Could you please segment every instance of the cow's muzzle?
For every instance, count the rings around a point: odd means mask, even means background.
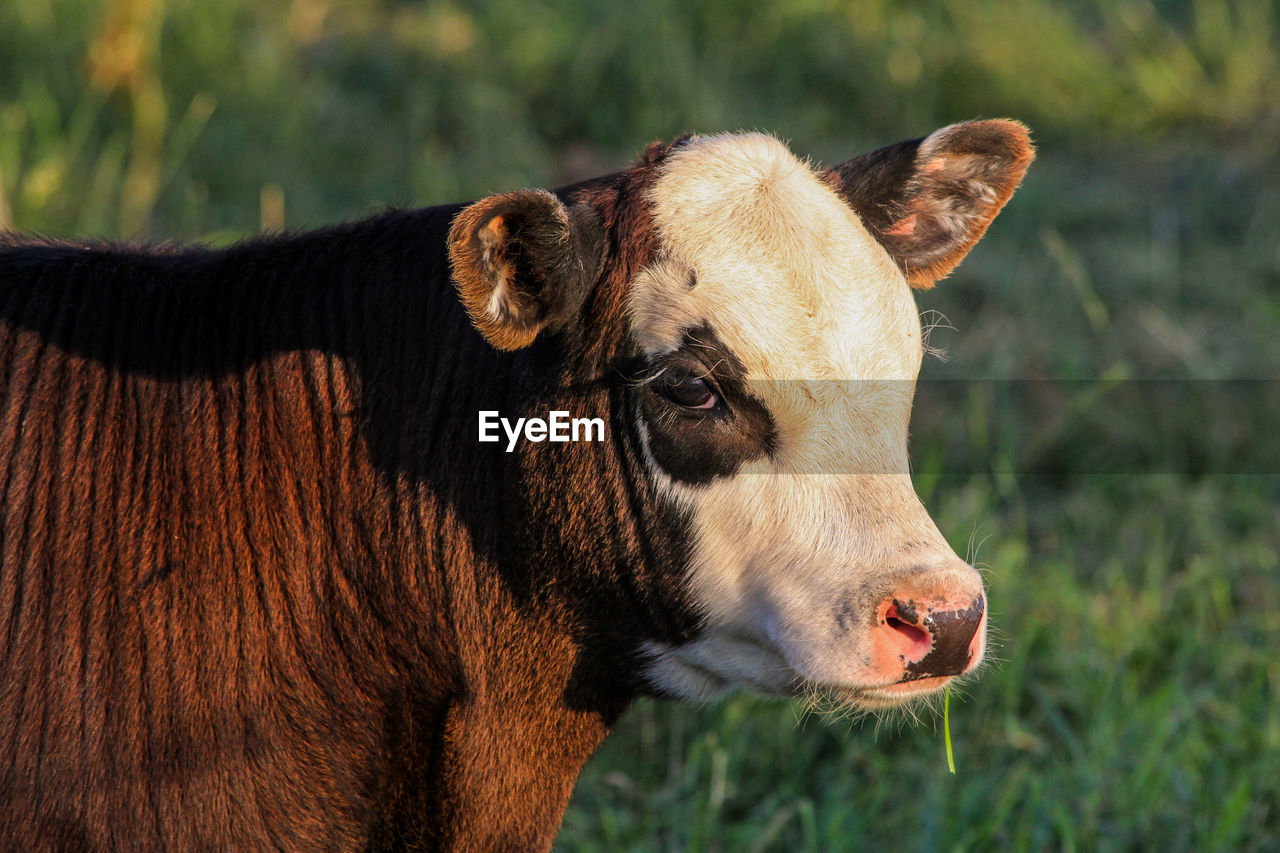
[[[985,601],[982,595],[960,601],[936,600],[921,602],[914,599],[893,597],[881,604],[875,629],[881,638],[877,645],[883,654],[896,657],[896,661],[883,661],[881,665],[900,673],[899,683],[931,678],[945,678],[962,674],[974,666],[981,655],[985,634]]]

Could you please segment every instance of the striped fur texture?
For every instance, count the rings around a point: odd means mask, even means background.
[[[1007,121],[956,125],[818,173],[768,136],[695,137],[651,146],[631,169],[552,193],[524,189],[464,205],[388,212],[360,223],[259,239],[221,250],[77,243],[0,235],[0,850],[544,850],[550,847],[580,769],[628,703],[642,693],[697,699],[744,687],[784,696],[823,690],[859,708],[889,707],[938,689],[982,660],[987,615],[980,576],[951,551],[910,488],[906,428],[922,349],[911,284],[928,284],[957,264],[1016,186],[1032,154],[1025,128]],[[522,444],[517,453],[476,439],[481,410],[516,420],[562,411],[608,424],[604,442]]]
[[[469,324],[451,284],[443,242],[457,207],[388,213],[364,223],[250,242],[227,250],[116,247],[0,237],[0,848],[49,849],[399,849],[539,849],[549,845],[581,765],[634,691],[636,637],[680,638],[693,622],[679,604],[679,514],[655,506],[621,424],[611,423],[611,447],[577,446],[510,456],[475,442],[475,412],[486,407],[519,414],[555,407],[614,420],[623,317],[620,288],[648,247],[629,201],[647,179],[644,167],[583,189],[609,232],[614,263],[585,310],[601,334],[572,349],[553,339],[515,354],[497,353]]]

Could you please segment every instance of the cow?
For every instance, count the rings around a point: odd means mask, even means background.
[[[928,287],[955,267],[1016,189],[1034,153],[1025,127],[1010,120],[959,123],[821,170],[767,134],[705,135],[650,146],[629,169],[553,191],[523,189],[464,204],[387,211],[357,223],[254,238],[226,248],[129,245],[0,235],[0,848],[32,850],[185,849],[327,849],[547,850],[582,766],[634,698],[646,695],[700,701],[740,688],[783,697],[823,694],[852,709],[891,708],[935,692],[983,660],[987,613],[981,577],[947,545],[910,485],[906,433],[923,346],[912,287]],[[604,426],[590,441],[481,441],[484,420],[546,418],[551,412]]]

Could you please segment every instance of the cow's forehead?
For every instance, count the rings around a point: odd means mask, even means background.
[[[652,354],[676,349],[689,329],[708,326],[756,379],[915,379],[921,357],[920,328],[913,297],[900,270],[864,227],[852,209],[809,167],[773,137],[761,134],[696,137],[669,154],[649,194],[659,246],[658,257],[634,281],[628,299],[633,331],[643,349]]]

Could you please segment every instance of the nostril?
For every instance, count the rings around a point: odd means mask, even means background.
[[[898,609],[896,600],[889,606],[884,615],[883,624],[899,636],[899,642],[895,643],[901,650],[900,655],[908,662],[918,661],[927,655],[932,647],[932,638],[929,632],[905,620]]]
[[[946,610],[934,609],[923,620],[928,627],[933,641],[933,647],[928,656],[907,666],[907,679],[959,675],[968,669],[975,655],[975,643],[981,646],[978,634],[982,627],[985,613],[985,602],[983,596],[978,596],[966,607]]]
[[[896,631],[902,634],[912,642],[929,642],[929,636],[928,632],[922,629],[904,622],[896,616],[890,616],[886,618],[886,625]]]

